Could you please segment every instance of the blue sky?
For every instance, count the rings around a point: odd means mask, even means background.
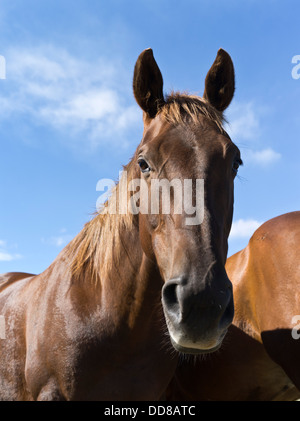
[[[0,0],[0,54],[6,61],[6,79],[0,80],[0,140],[1,144],[0,189],[0,272],[15,271],[41,272],[52,262],[59,252],[81,229],[95,211],[97,198],[96,184],[100,178],[118,179],[119,170],[131,158],[142,136],[142,115],[132,96],[132,75],[135,61],[142,50],[151,46],[163,74],[165,91],[185,90],[202,95],[205,77],[220,47],[228,51],[234,62],[236,73],[236,95],[226,114],[232,139],[240,148],[245,165],[241,169],[235,183],[235,202],[234,223],[230,240],[229,255],[244,247],[258,224],[283,213],[300,209],[299,185],[300,155],[300,79],[292,78],[292,58],[300,53],[299,17],[300,5],[298,1],[218,0],[146,0],[123,1],[81,0]]]

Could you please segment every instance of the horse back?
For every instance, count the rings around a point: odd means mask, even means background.
[[[19,280],[34,276],[36,275],[20,272],[8,272],[10,273],[0,274],[0,292],[4,290],[5,288],[9,286],[15,282],[19,281]]]
[[[229,278],[233,280],[234,286],[236,307],[234,324],[243,329],[246,333],[262,343],[269,356],[281,367],[298,388],[298,395],[300,388],[300,369],[299,365],[300,343],[298,339],[300,299],[299,285],[300,273],[300,211],[285,214],[267,221],[257,229],[245,249],[228,259],[227,268]]]

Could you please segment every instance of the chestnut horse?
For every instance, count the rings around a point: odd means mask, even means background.
[[[235,307],[235,315],[233,324],[230,328],[222,347],[218,352],[201,361],[183,361],[178,367],[174,378],[167,393],[167,398],[171,400],[284,400],[293,400],[300,399],[300,342],[298,329],[300,329],[300,211],[286,214],[270,220],[264,224],[255,232],[246,248],[229,258],[226,264],[226,270],[233,284]]]
[[[211,352],[219,348],[233,318],[233,304],[232,287],[225,270],[228,237],[232,223],[234,179],[241,161],[240,153],[223,128],[223,112],[231,102],[234,92],[234,69],[230,56],[221,49],[206,77],[204,98],[180,94],[163,95],[163,78],[150,48],[141,53],[135,65],[133,83],[134,97],[143,111],[144,131],[142,140],[119,182],[103,208],[63,250],[49,268],[39,275],[9,274],[1,276],[0,293],[0,315],[5,319],[5,339],[0,339],[0,398],[7,400],[158,400],[174,374],[178,357],[174,349],[187,353]],[[129,198],[120,194],[121,184],[130,190],[130,182],[139,180],[151,197],[151,181],[166,181],[204,180],[204,193],[202,198],[203,216],[198,223],[191,223],[194,217],[190,209],[177,214],[174,210],[174,194],[170,194],[171,209],[169,213],[162,212],[162,195],[159,196],[158,212],[135,212],[139,205],[129,211],[129,203],[133,196],[131,191]],[[194,203],[199,200],[193,189],[192,196]]]

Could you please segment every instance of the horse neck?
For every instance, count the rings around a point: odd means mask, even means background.
[[[99,276],[100,282],[102,311],[112,320],[115,326],[120,326],[125,324],[131,329],[141,326],[145,329],[145,323],[152,321],[155,316],[158,312],[157,307],[160,306],[160,297],[162,284],[162,280],[157,265],[146,257],[141,246],[137,219],[128,230],[125,226],[121,224],[122,228],[117,232],[117,239],[118,247],[113,247],[109,267],[103,271],[99,267]]]
[[[260,332],[257,320],[256,307],[256,290],[253,281],[253,276],[256,276],[255,272],[252,267],[253,260],[250,245],[248,244],[245,248],[229,258],[227,261],[226,266],[227,274],[233,285],[235,309],[235,315],[233,324],[255,339],[261,342]]]

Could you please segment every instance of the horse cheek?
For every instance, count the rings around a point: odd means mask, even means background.
[[[139,214],[139,233],[141,245],[143,250],[145,254],[152,262],[156,263],[156,259],[155,254],[153,249],[152,238],[152,229],[146,215]]]

